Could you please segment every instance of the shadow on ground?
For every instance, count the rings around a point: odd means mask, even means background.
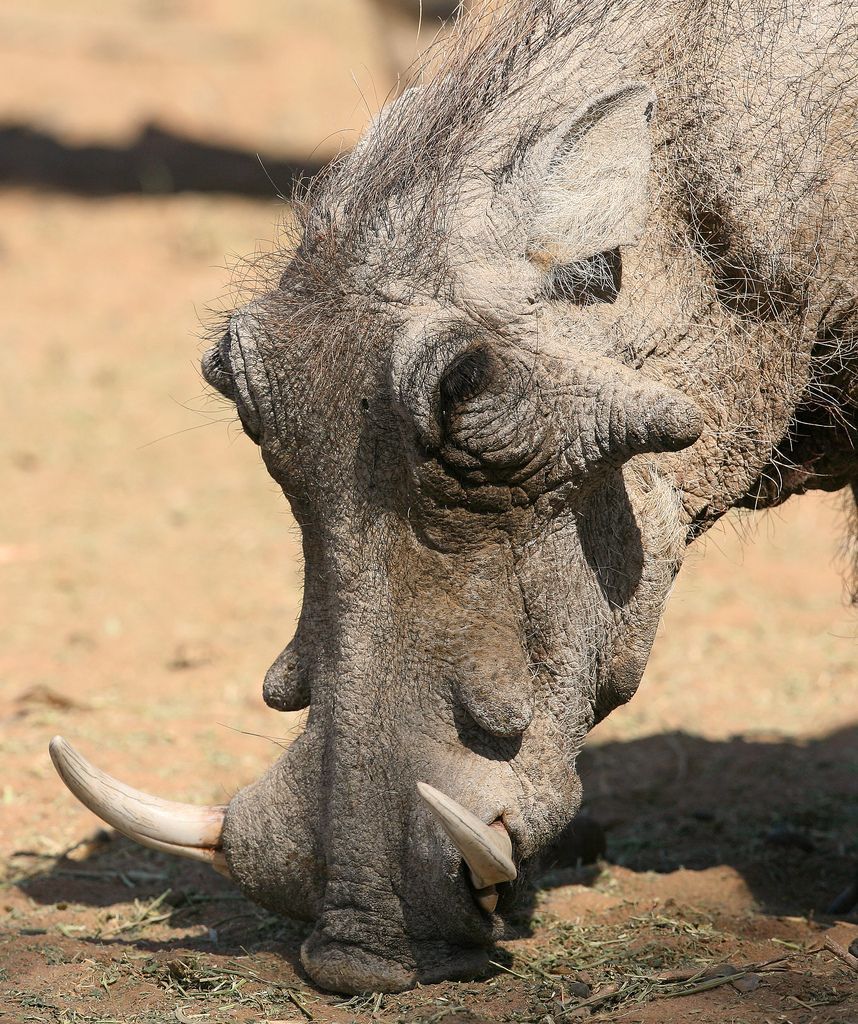
[[[858,856],[858,727],[849,727],[818,740],[798,742],[769,738],[710,741],[678,732],[595,746],[586,751],[581,764],[589,815],[603,827],[607,837],[607,861],[638,872],[670,872],[679,868],[700,869],[728,865],[741,874],[761,911],[781,915],[824,914],[832,899],[854,880]],[[191,948],[228,953],[243,950],[273,950],[295,966],[307,926],[275,917],[244,900],[227,882],[192,862],[173,860],[104,833],[41,870],[33,860],[34,873],[17,884],[36,904],[74,904],[103,908],[104,927],[95,941],[154,951]],[[152,941],[137,937],[133,914],[112,924],[110,908],[135,898],[139,903],[142,922],[152,917],[186,933],[174,940]],[[564,867],[580,855],[580,849],[555,849],[555,868],[540,881],[543,888],[589,877]]]
[[[661,734],[628,742],[614,742],[586,748],[580,763],[588,812],[607,832],[607,860],[639,872],[669,872],[682,867],[697,870],[725,864],[739,871],[762,911],[780,914],[822,913],[854,878],[858,861],[858,726],[853,725],[819,739],[802,742],[771,736],[712,741],[678,732]]]
[[[311,177],[324,166],[324,161],[292,160],[181,136],[154,125],[145,126],[135,140],[124,146],[103,144],[75,145],[26,125],[0,124],[0,186],[20,186],[67,192],[83,196],[102,196],[114,194],[142,194],[157,195],[186,192],[220,192],[259,198],[290,197],[301,180]]]

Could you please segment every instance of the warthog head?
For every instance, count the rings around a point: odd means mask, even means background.
[[[202,361],[205,379],[234,402],[245,430],[288,499],[303,536],[306,588],[297,632],[265,676],[264,699],[280,710],[309,709],[305,730],[261,780],[237,793],[225,811],[176,809],[184,828],[151,824],[169,811],[123,788],[124,816],[98,808],[124,830],[160,847],[215,859],[257,903],[316,922],[302,952],[304,967],[318,985],[344,992],[402,989],[416,982],[473,973],[503,927],[529,863],[572,821],[581,800],[575,762],[588,729],[636,690],[688,537],[676,452],[694,444],[704,426],[701,413],[657,354],[668,268],[650,256],[657,237],[648,186],[655,93],[643,80],[547,100],[531,118],[526,97],[509,100],[500,68],[481,99],[459,97],[454,73],[408,91],[374,123],[357,148],[312,189],[302,216],[302,236],[276,287],[233,315],[224,336]],[[67,780],[90,797],[101,782],[59,742],[55,755]]]

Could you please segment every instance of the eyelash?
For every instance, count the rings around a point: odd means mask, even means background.
[[[552,272],[549,288],[549,294],[551,298],[564,300],[584,306],[601,302],[612,303],[616,300],[621,286],[622,272],[622,261],[619,247],[573,263],[556,267]]]

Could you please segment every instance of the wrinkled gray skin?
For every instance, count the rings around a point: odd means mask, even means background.
[[[589,728],[635,692],[686,545],[734,505],[767,507],[808,488],[838,489],[856,483],[856,4],[717,3],[560,3],[538,0],[454,35],[434,82],[409,91],[378,118],[358,147],[309,192],[298,251],[284,256],[280,284],[233,316],[223,340],[204,359],[204,376],[230,398],[301,525],[306,562],[304,604],[295,637],[265,676],[264,697],[275,709],[309,708],[306,730],[262,779],[233,797],[223,842],[232,874],[252,900],[316,923],[301,952],[306,971],[319,986],[343,992],[398,989],[479,969],[515,901],[518,884],[504,885],[495,915],[478,908],[460,857],[414,789],[420,779],[509,831],[521,876],[574,816],[581,800],[575,761]]]

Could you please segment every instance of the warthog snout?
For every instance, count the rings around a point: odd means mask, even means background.
[[[255,443],[260,444],[262,423],[262,412],[259,398],[250,387],[251,373],[259,356],[255,341],[259,328],[250,310],[233,315],[227,330],[218,344],[204,354],[201,364],[201,369],[205,380],[223,395],[235,403],[244,430]]]
[[[227,810],[223,844],[233,877],[254,900],[281,912],[293,913],[306,862],[314,899],[303,899],[303,914],[314,921],[314,930],[304,944],[301,958],[310,976],[322,986],[348,992],[401,989],[417,981],[469,974],[485,963],[487,949],[503,927],[497,911],[509,907],[521,857],[518,830],[525,825],[520,786],[505,757],[527,743],[533,707],[530,677],[522,660],[495,658],[493,671],[517,665],[524,713],[518,712],[519,727],[490,732],[478,724],[475,709],[490,722],[504,701],[517,708],[505,677],[498,680],[499,699],[471,691],[476,664],[463,656],[467,646],[476,651],[473,622],[466,624],[454,604],[437,597],[415,548],[405,578],[391,572],[370,598],[355,581],[368,585],[369,566],[352,564],[341,549],[337,572],[312,572],[316,581],[307,594],[297,635],[266,676],[266,696],[279,706],[310,700],[306,731],[261,780],[236,795]],[[304,826],[312,832],[313,855],[297,850],[280,817],[291,812],[295,789],[313,790],[316,810]],[[413,614],[427,624],[428,636],[413,633]],[[394,561],[406,556],[388,537]],[[413,608],[403,621],[396,612]]]
[[[228,807],[199,808],[168,802],[134,790],[100,772],[59,737],[50,749],[60,775],[84,804],[127,836],[158,850],[205,861],[238,883],[250,897],[273,910],[315,922],[300,952],[304,966],[317,985],[342,992],[397,991],[418,982],[473,975],[486,965],[488,948],[501,929],[495,910],[517,875],[512,839],[497,803],[462,795],[483,807],[482,817],[435,788],[421,782],[413,789],[367,764],[334,763],[310,728],[264,777],[236,795]],[[300,778],[330,779],[330,789],[302,797]],[[491,771],[481,778],[487,793],[501,790]],[[355,792],[355,779],[364,767],[363,792]]]

